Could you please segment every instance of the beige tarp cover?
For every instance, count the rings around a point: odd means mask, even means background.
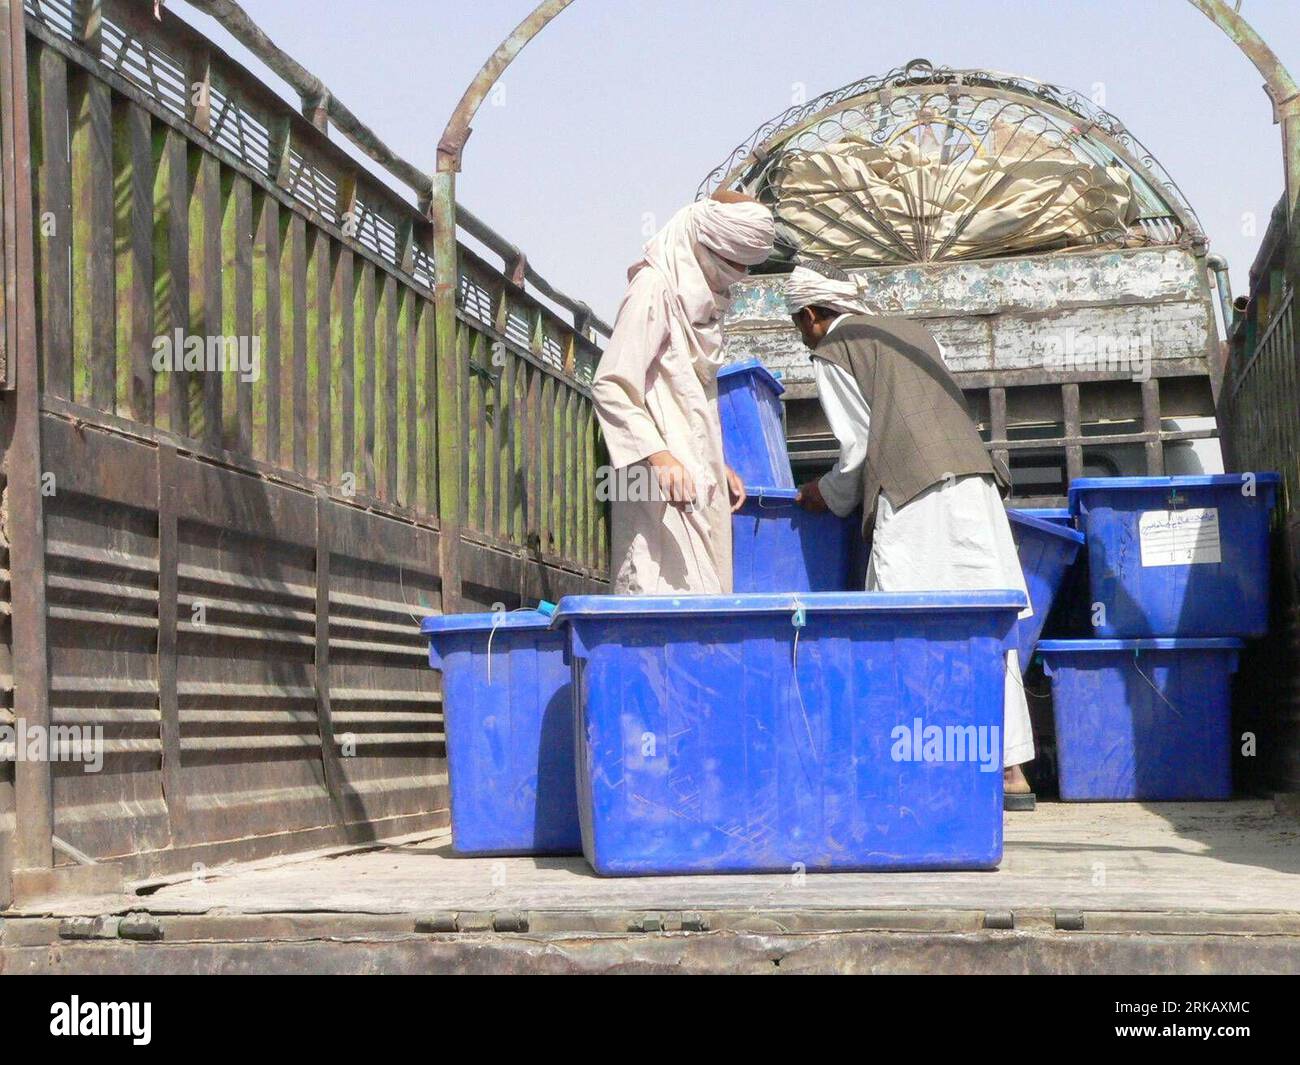
[[[820,150],[789,152],[770,179],[781,236],[807,257],[885,264],[980,258],[1081,246],[1142,243],[1141,233],[1130,229],[1138,214],[1129,175],[1122,167],[1083,163],[1064,150],[1034,159],[967,157],[948,162],[908,140],[882,147],[849,138]]]

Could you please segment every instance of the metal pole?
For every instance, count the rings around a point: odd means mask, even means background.
[[[1287,251],[1288,273],[1294,291],[1300,292],[1300,96],[1294,96],[1279,108],[1279,118],[1282,128],[1287,180],[1287,202],[1290,225]]]
[[[467,377],[459,349],[456,298],[458,283],[458,263],[455,206],[455,171],[441,170],[434,174],[429,214],[433,227],[437,419],[438,500],[440,575],[443,613],[458,611],[462,596],[461,535],[463,515],[465,436],[463,417]]]
[[[468,378],[459,348],[456,297],[459,278],[456,227],[455,177],[461,168],[463,148],[471,132],[470,124],[479,107],[516,55],[573,0],[544,0],[495,50],[466,89],[439,142],[428,210],[433,226],[435,284],[435,325],[438,387],[439,543],[443,613],[458,610],[462,593],[461,534],[464,513],[465,457],[465,431],[462,413],[466,410]]]

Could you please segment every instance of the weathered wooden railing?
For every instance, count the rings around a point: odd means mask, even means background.
[[[1269,637],[1249,646],[1238,674],[1240,728],[1257,735],[1260,758],[1246,760],[1250,785],[1300,793],[1300,483],[1300,308],[1287,274],[1287,248],[1297,237],[1284,203],[1275,212],[1251,275],[1250,290],[1230,331],[1230,353],[1220,397],[1220,417],[1230,470],[1277,470],[1284,477],[1278,505],[1280,533],[1272,580],[1274,616]]]
[[[1270,321],[1249,351],[1242,351],[1240,361],[1231,362],[1224,381],[1225,401],[1235,467],[1247,470],[1275,470],[1283,474],[1285,488],[1280,505],[1284,514],[1289,512],[1288,502],[1300,500],[1300,333],[1297,329],[1297,308],[1294,292],[1287,291],[1270,315]]]
[[[591,488],[600,453],[587,384],[603,324],[515,260],[502,269],[460,246],[456,348],[440,351],[434,326],[433,231],[416,189],[404,196],[332,140],[320,113],[301,113],[173,13],[145,0],[3,0],[4,385],[0,395],[7,552],[0,726],[102,728],[103,771],[26,758],[0,741],[0,905],[13,881],[31,892],[67,876],[79,854],[143,873],[427,826],[446,816],[440,698],[414,625],[420,612],[481,608],[598,589],[607,565],[605,515]],[[499,255],[511,250],[467,212],[467,234]],[[455,600],[444,580],[448,529],[457,529]],[[574,315],[566,318],[525,288],[529,283]],[[461,490],[447,494],[449,456]]]
[[[421,212],[369,173],[248,72],[166,10],[160,23],[144,0],[28,0],[34,171],[37,191],[40,323],[47,395],[157,428],[328,486],[352,499],[419,518],[437,516],[436,420],[437,356],[433,349],[431,227]],[[462,247],[460,360],[472,374],[466,425],[467,527],[491,545],[533,550],[552,564],[594,573],[604,569],[600,510],[584,490],[597,443],[584,381],[599,350],[593,341]],[[261,370],[251,382],[236,373],[155,372],[152,344],[180,329],[188,337],[246,338],[257,343]],[[51,268],[71,255],[71,272]]]

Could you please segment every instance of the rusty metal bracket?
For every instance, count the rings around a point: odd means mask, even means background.
[[[529,929],[529,918],[526,912],[511,910],[489,912],[436,912],[417,919],[414,923],[414,931],[418,934],[454,934],[491,931],[495,933],[526,933]]]
[[[414,931],[419,934],[453,934],[460,931],[458,914],[451,912],[449,913],[437,913],[417,919],[414,924]]]
[[[122,939],[146,942],[163,940],[162,922],[154,915],[141,911],[135,911],[124,915],[74,916],[65,918],[59,923],[58,934],[60,939],[75,941],[107,940]]]
[[[1287,118],[1300,112],[1300,92],[1280,101],[1275,98],[1270,87],[1266,84],[1264,88],[1273,106],[1273,119],[1275,126],[1283,123]]]
[[[158,941],[163,939],[163,930],[160,920],[151,914],[140,912],[133,912],[121,918],[117,930],[119,938],[140,941]]]

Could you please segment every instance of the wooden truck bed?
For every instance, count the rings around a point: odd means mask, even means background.
[[[197,871],[197,875],[133,885],[133,894],[31,901],[5,914],[0,936],[0,969],[7,972],[82,971],[445,971],[1001,971],[1300,972],[1300,821],[1269,801],[1210,804],[1041,804],[1033,814],[1007,814],[1005,859],[997,872],[714,876],[601,879],[579,858],[459,858],[444,832]]]

